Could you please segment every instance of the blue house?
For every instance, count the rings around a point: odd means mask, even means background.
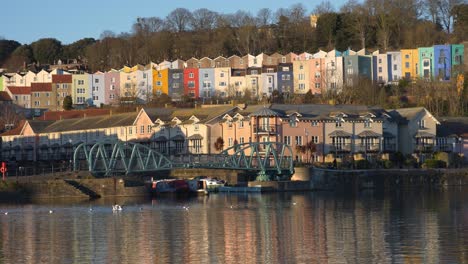
[[[433,71],[433,75],[435,79],[442,81],[449,81],[451,77],[452,56],[451,55],[451,46],[449,45],[434,45],[434,50]]]
[[[278,91],[281,93],[289,94],[293,94],[294,90],[294,81],[293,68],[293,64],[291,63],[280,63],[278,66],[277,75]]]

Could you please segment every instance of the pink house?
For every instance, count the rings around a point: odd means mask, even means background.
[[[118,104],[119,102],[120,90],[120,72],[116,70],[111,70],[104,73],[104,104]]]

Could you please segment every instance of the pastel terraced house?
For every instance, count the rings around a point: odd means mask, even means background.
[[[87,73],[82,73],[78,74],[72,74],[72,96],[73,104],[79,106],[84,107],[87,105],[92,105],[91,91],[90,86],[89,77]]]
[[[113,69],[104,73],[104,80],[105,84],[104,95],[104,100],[105,104],[110,105],[114,105],[119,103],[120,91],[120,72],[116,70]]]
[[[419,61],[418,50],[416,49],[402,49],[401,51],[402,63],[401,62],[402,70],[402,77],[408,80],[414,80],[419,77]]]

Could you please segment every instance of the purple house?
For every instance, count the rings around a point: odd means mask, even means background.
[[[104,98],[104,103],[107,105],[114,104],[118,104],[119,102],[120,90],[120,72],[116,70],[113,69],[109,71],[104,73],[105,79]]]

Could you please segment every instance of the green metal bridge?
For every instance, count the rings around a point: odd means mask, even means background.
[[[267,177],[272,176],[283,176],[290,177],[294,172],[292,150],[290,146],[277,142],[259,142],[239,144],[233,146],[225,150],[218,154],[209,155],[187,154],[166,156],[142,144],[117,141],[116,143],[103,142],[99,142],[91,146],[84,143],[78,145],[74,152],[73,159],[74,170],[77,171],[83,168],[83,164],[94,175],[105,175],[142,173],[169,170],[176,168],[191,168],[224,169],[241,170],[257,172],[259,176]]]

